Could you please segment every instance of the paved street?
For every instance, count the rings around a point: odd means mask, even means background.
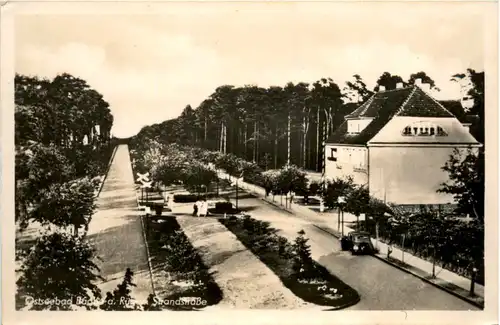
[[[283,229],[282,234],[290,239],[295,238],[297,231],[303,229],[310,240],[313,257],[341,279],[358,291],[361,297],[361,301],[349,309],[362,310],[477,310],[479,309],[415,277],[370,256],[353,256],[349,253],[341,251],[339,241],[334,237],[317,228],[310,222],[292,215],[268,204],[258,198],[252,198],[245,194],[243,199],[239,199],[239,206],[248,211],[254,218],[271,222],[274,228]]]
[[[143,302],[152,291],[151,279],[149,271],[145,242],[143,236],[141,221],[137,209],[136,197],[128,147],[127,145],[119,145],[97,202],[98,208],[91,221],[89,227],[88,237],[95,246],[100,259],[97,263],[101,269],[101,275],[106,279],[100,286],[104,296],[107,291],[112,291],[123,279],[126,269],[130,268],[135,273],[134,281],[137,285],[132,291],[132,296]]]

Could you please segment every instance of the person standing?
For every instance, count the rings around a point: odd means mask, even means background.
[[[199,202],[200,201],[196,201],[194,204],[193,209],[193,216],[198,216]]]
[[[205,200],[202,200],[200,203],[200,216],[206,216],[206,204]]]

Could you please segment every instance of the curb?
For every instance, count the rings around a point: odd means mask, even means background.
[[[152,269],[151,258],[148,245],[147,239],[145,231],[145,228],[143,216],[142,214],[139,216],[141,221],[141,226],[142,230],[143,238],[145,244],[147,257],[149,270],[151,282],[152,292],[155,297],[156,295],[156,293],[154,285]]]
[[[102,190],[104,184],[108,176],[109,171],[112,163],[114,159],[118,146],[116,144],[113,150],[105,172],[104,177],[99,187],[99,189],[95,198],[98,198]]]
[[[289,214],[295,215],[293,214],[295,213],[289,210],[283,206],[282,206],[277,203],[271,201],[265,198],[260,197],[260,199],[268,204],[273,206]],[[258,197],[258,195],[252,194],[253,195]]]
[[[145,230],[144,220],[143,218],[143,214],[139,214],[139,217],[141,222],[141,226],[143,238],[146,250],[147,259],[148,261],[148,265],[150,276],[152,290],[152,294],[156,297],[156,293],[154,285],[153,274],[152,270],[151,257],[148,244],[147,237]],[[139,199],[136,192],[135,187],[134,188],[134,194],[136,197],[137,209],[139,206]],[[133,170],[131,161],[130,159],[132,174],[132,179],[134,179],[135,181],[134,174],[134,170]],[[129,156],[130,154],[130,149],[129,151]],[[128,149],[128,144],[127,147]]]
[[[414,276],[435,287],[447,292],[448,293],[479,308],[484,310],[484,302],[482,303],[476,301],[466,296],[460,294],[450,289],[440,285],[436,283],[431,280],[424,277],[402,266],[392,262],[383,257],[376,254],[373,254],[372,256],[394,267],[398,268],[398,269]],[[318,225],[313,225],[317,228],[333,236],[339,240],[339,235],[336,234]],[[448,283],[452,284],[454,283],[446,282]]]

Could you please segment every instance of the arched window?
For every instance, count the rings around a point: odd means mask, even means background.
[[[421,122],[416,122],[409,125],[404,128],[401,135],[408,136],[446,136],[448,135],[444,129],[440,126],[435,125],[431,122],[419,121]]]

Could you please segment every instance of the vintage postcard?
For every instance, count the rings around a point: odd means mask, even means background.
[[[2,190],[2,307],[5,324],[105,323],[268,324],[498,324],[498,75],[497,2],[126,2],[13,2],[1,6]]]

